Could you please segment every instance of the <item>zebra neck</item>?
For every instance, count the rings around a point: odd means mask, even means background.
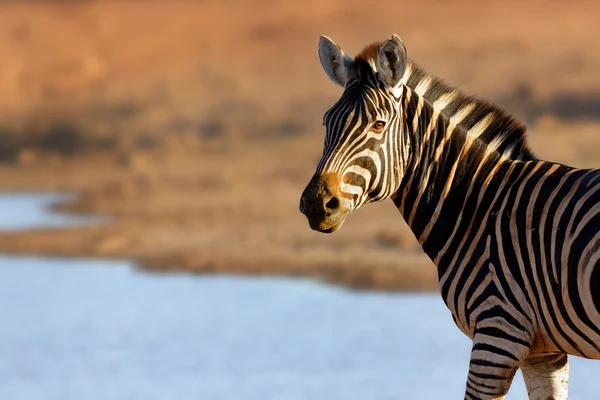
[[[433,105],[436,110],[441,110],[461,127],[467,131],[477,131],[477,137],[482,141],[492,147],[507,158],[518,160],[535,160],[536,158],[528,147],[526,137],[526,128],[523,124],[501,108],[491,103],[466,94],[458,89],[446,84],[443,80],[429,73],[415,64],[410,62],[402,79],[403,86],[414,93],[423,97],[424,101]]]
[[[409,89],[405,96],[406,129],[411,155],[399,189],[393,198],[396,205],[423,248],[437,266],[441,276],[447,267],[444,263],[444,256],[457,236],[456,227],[463,221],[472,221],[477,217],[475,203],[483,188],[495,184],[487,181],[488,175],[510,161],[498,153],[476,136],[484,125],[476,126],[468,131],[459,125],[461,110],[450,117],[443,112],[444,103],[432,104],[414,91]],[[467,115],[468,108],[461,112]]]

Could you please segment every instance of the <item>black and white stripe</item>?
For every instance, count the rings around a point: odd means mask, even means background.
[[[366,202],[391,197],[425,251],[438,267],[441,294],[457,325],[473,342],[465,399],[504,398],[517,369],[522,367],[531,398],[566,398],[568,371],[567,354],[600,360],[600,170],[584,170],[536,159],[526,145],[525,127],[498,107],[466,95],[408,62],[401,81],[394,88],[382,82],[377,69],[383,43],[369,46],[351,63],[346,61],[345,93],[324,117],[327,130],[323,157],[317,168],[317,174],[335,172],[345,176],[342,191],[353,199],[353,210]],[[379,118],[388,122],[382,133],[373,133],[370,125]]]

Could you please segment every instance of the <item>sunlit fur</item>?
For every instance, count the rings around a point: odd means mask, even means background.
[[[583,170],[536,159],[525,143],[525,127],[498,107],[465,95],[409,62],[398,91],[387,88],[378,81],[375,69],[380,43],[368,46],[354,61],[354,70],[340,99],[325,115],[326,135],[323,155],[315,175],[336,170],[343,175],[342,193],[353,200],[353,210],[366,202],[391,197],[424,250],[437,266],[442,296],[458,327],[473,340],[465,399],[503,399],[517,369],[522,367],[531,398],[566,398],[568,375],[567,354],[600,359],[600,170]],[[384,131],[378,135],[369,130],[377,119],[388,121]]]

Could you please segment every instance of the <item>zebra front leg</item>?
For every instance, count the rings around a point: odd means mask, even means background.
[[[569,373],[568,362],[568,356],[565,354],[557,354],[548,356],[530,357],[526,358],[522,366],[522,372],[528,392],[530,400],[564,400],[568,399],[568,377]]]
[[[497,337],[488,335],[495,330],[487,329],[485,334],[476,333],[474,337],[466,388],[465,399],[474,400],[501,400],[505,398],[516,372],[529,351],[529,347],[522,342],[506,335],[501,335]]]

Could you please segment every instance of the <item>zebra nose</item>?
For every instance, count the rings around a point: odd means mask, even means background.
[[[325,209],[328,211],[334,211],[338,209],[340,205],[340,201],[335,197],[331,197],[330,199],[325,202]]]
[[[304,196],[301,196],[300,200],[299,209],[299,210],[302,214],[306,214],[305,209],[306,211]]]
[[[316,200],[315,196],[314,191],[309,184],[300,197],[299,210],[301,213],[308,217],[309,215],[314,213],[316,208]]]
[[[308,217],[317,218],[323,218],[336,213],[343,207],[343,199],[340,198],[338,189],[339,179],[331,174],[323,176],[314,176],[309,183],[302,194],[299,203],[299,211]]]

